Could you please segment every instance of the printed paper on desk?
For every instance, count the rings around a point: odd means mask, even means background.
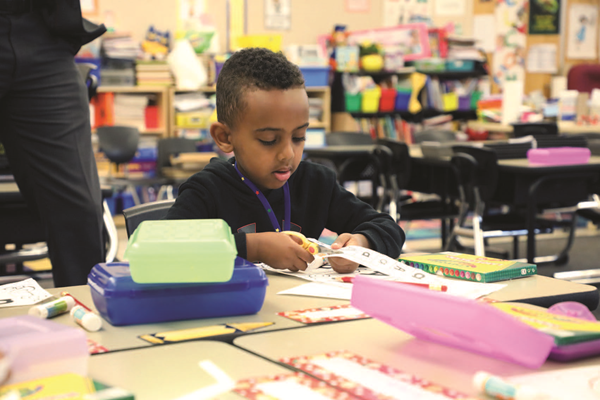
[[[359,398],[319,380],[302,373],[292,373],[256,378],[251,378],[238,381],[234,390],[238,394],[249,400],[260,400],[264,399],[275,400],[324,400],[328,399],[339,400],[359,400]]]
[[[403,372],[391,367],[352,353],[347,351],[338,351],[319,355],[285,358],[280,361],[307,372],[332,384],[362,399],[399,399],[439,400],[448,399],[473,400],[477,399],[448,388],[433,383],[414,375]]]
[[[31,278],[22,281],[0,286],[0,307],[22,306],[27,305],[34,305],[41,301],[52,297],[52,295],[40,286],[37,281]]]
[[[587,367],[571,368],[567,369],[563,368],[559,370],[535,373],[509,377],[505,379],[510,383],[530,386],[540,390],[540,392],[551,395],[547,398],[554,400],[596,400],[600,399],[600,366],[596,365]]]
[[[317,297],[331,298],[336,299],[347,300],[351,300],[352,284],[342,284],[346,286],[328,283],[313,282],[305,284],[289,289],[277,293],[281,295],[293,295]]]
[[[358,319],[371,318],[362,311],[355,308],[348,304],[345,305],[341,305],[328,307],[322,307],[302,310],[279,312],[278,315],[306,324],[315,323],[352,320]]]

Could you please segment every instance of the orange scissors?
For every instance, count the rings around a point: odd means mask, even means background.
[[[281,232],[290,236],[296,237],[300,239],[302,248],[303,248],[313,255],[320,253],[331,253],[333,250],[320,246],[319,244],[309,241],[302,233],[293,231],[283,231]]]

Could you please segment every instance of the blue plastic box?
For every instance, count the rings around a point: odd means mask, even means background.
[[[118,326],[195,319],[254,314],[260,310],[263,304],[268,283],[267,277],[261,268],[237,256],[232,278],[229,282],[194,284],[136,284],[131,277],[128,263],[104,263],[95,265],[88,277],[88,282],[94,303],[101,316],[114,326]]]
[[[329,82],[329,67],[299,67],[304,77],[305,81],[305,87],[328,86]]]

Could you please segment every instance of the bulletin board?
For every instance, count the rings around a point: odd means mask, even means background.
[[[570,59],[566,58],[566,39],[564,49],[561,40],[561,34],[565,35],[568,31],[568,18],[565,18],[566,22],[560,29],[560,34],[554,35],[527,35],[526,40],[526,49],[525,54],[529,54],[529,48],[534,45],[543,44],[553,44],[557,46],[556,59],[556,64],[558,68],[558,75],[566,75],[567,71],[573,65],[587,63],[585,64],[598,63],[599,59],[591,60]],[[550,94],[551,81],[554,74],[546,73],[532,73],[528,72],[526,67],[525,74],[525,82],[524,93],[527,94],[535,90],[541,90],[547,98]],[[474,15],[485,14],[494,14],[497,0],[474,0]],[[561,13],[568,13],[570,4],[578,3],[598,5],[598,0],[561,0]],[[500,88],[492,82],[492,93],[500,93]],[[493,53],[487,53],[489,66],[493,64]],[[473,36],[477,36],[476,31]]]

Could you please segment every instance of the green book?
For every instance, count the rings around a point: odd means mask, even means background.
[[[429,254],[410,256],[410,255],[398,258],[410,266],[420,269],[426,272],[469,281],[488,283],[533,275],[537,273],[537,265],[517,261],[507,260],[450,252],[441,252]]]

